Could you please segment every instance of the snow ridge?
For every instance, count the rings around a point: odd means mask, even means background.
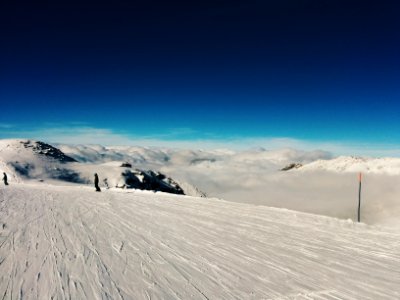
[[[341,156],[336,158],[328,160],[318,160],[305,165],[298,170],[303,171],[312,171],[321,170],[333,172],[360,172],[372,174],[379,174],[400,175],[400,158],[373,158],[363,157],[345,156]]]

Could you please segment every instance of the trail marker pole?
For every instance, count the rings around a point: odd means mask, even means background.
[[[358,222],[360,222],[360,216],[361,200],[361,195],[362,179],[362,173],[359,173],[358,177],[359,183],[359,194],[358,209]]]

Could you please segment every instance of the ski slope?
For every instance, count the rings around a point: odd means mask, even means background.
[[[0,188],[0,299],[375,299],[400,299],[400,234],[376,227],[331,218],[248,204],[141,191],[124,191],[108,190],[96,194],[92,188],[81,186],[54,186],[42,184],[15,184]]]

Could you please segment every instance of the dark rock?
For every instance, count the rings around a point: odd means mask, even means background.
[[[132,164],[125,162],[126,163],[122,163],[121,166],[122,167],[128,168],[132,168]]]
[[[61,180],[74,183],[82,183],[86,182],[80,177],[80,174],[72,170],[63,168],[58,168],[51,170],[49,173],[50,177],[53,179]]]
[[[62,163],[77,162],[75,159],[66,155],[60,150],[48,144],[39,141],[35,142],[28,140],[28,141],[24,142],[26,141],[21,142],[24,146],[26,148],[32,148],[33,151],[37,154],[42,155],[53,158]]]
[[[29,176],[31,171],[35,169],[35,167],[33,164],[25,163],[21,163],[17,161],[13,162],[10,163],[10,164],[15,170],[18,174],[24,176],[28,177]]]
[[[302,164],[298,163],[292,163],[288,165],[281,169],[281,171],[287,171],[293,169],[297,169],[303,166]]]
[[[190,162],[191,165],[199,164],[204,162],[208,162],[212,163],[216,162],[216,159],[214,158],[195,158],[196,159],[192,159]]]
[[[148,190],[165,192],[169,193],[178,194],[184,195],[184,191],[174,180],[159,172],[155,172],[151,170],[146,171],[140,170],[130,171],[132,170],[125,170],[122,174],[125,180],[124,186],[117,186],[123,188],[132,188],[144,190]]]

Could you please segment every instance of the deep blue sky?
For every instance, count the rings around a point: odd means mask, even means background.
[[[400,5],[393,1],[288,0],[264,1],[115,1],[91,3],[82,1],[78,3],[53,1],[25,4],[0,4],[0,96],[1,102],[0,137],[11,137],[52,127],[73,128],[85,127],[109,129],[113,132],[136,136],[166,136],[173,131],[178,139],[249,137],[286,137],[308,140],[351,141],[398,144],[400,140]]]

